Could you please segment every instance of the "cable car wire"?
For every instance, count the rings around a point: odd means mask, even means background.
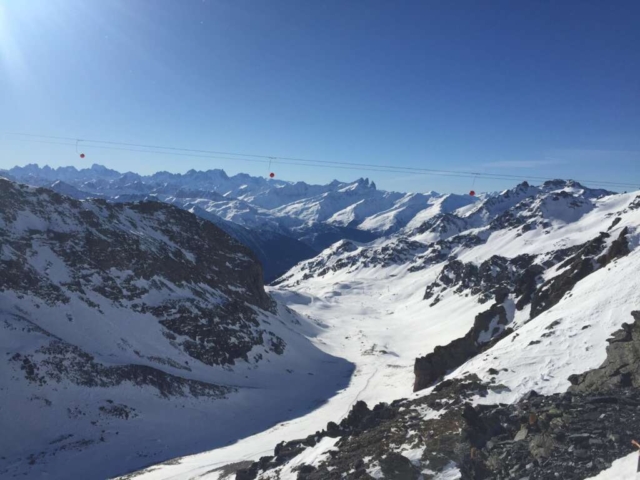
[[[285,157],[269,155],[239,153],[165,146],[90,139],[81,139],[85,147],[146,153],[226,160],[234,160],[260,163],[322,167],[395,173],[406,173],[455,177],[475,179],[479,177],[500,180],[549,180],[549,177],[466,171],[460,171],[374,164],[307,159],[294,157]],[[69,143],[57,142],[35,139],[46,139],[78,142],[78,138],[11,132],[7,132],[6,134],[25,138],[21,141],[31,141],[37,143],[47,143],[63,145],[74,145]],[[584,183],[622,187],[638,187],[638,183],[588,180],[575,180]],[[222,157],[218,155],[228,155],[232,157]]]
[[[449,173],[442,171],[433,171],[425,172],[420,170],[416,171],[411,170],[411,167],[402,167],[404,170],[399,170],[394,167],[388,166],[379,166],[378,168],[368,167],[363,167],[358,164],[352,166],[332,165],[330,168],[364,171],[369,171],[391,173],[402,173],[406,174],[442,176],[465,178],[472,178],[477,174],[465,173]],[[227,157],[215,155],[193,154],[128,148],[124,147],[117,147],[98,145],[91,145],[92,148],[154,154],[203,158],[232,161],[242,161],[266,164],[267,160]],[[309,167],[329,168],[326,165],[302,163],[285,160],[271,160],[272,163],[287,165],[293,165]],[[19,140],[30,143],[39,143],[68,146],[73,146],[73,143],[56,142],[41,140]],[[513,182],[513,177],[504,178],[497,174],[492,174],[490,178],[505,181]],[[516,177],[524,180],[526,177]]]

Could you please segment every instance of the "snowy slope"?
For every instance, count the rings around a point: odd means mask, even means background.
[[[254,460],[271,452],[278,442],[304,437],[346,417],[355,401],[364,400],[370,405],[402,398],[418,399],[429,397],[432,387],[413,393],[415,360],[465,335],[474,324],[475,317],[488,309],[485,297],[522,275],[518,269],[512,274],[493,269],[497,284],[490,282],[492,269],[473,274],[468,283],[441,283],[442,275],[454,259],[472,272],[498,255],[509,261],[529,254],[527,267],[539,273],[534,284],[535,316],[529,302],[516,309],[520,297],[510,293],[503,302],[507,320],[514,333],[457,367],[447,378],[459,378],[472,372],[488,381],[490,367],[500,371],[496,381],[508,387],[474,402],[513,402],[533,388],[542,393],[563,392],[569,385],[568,376],[599,366],[605,357],[605,339],[629,319],[629,312],[640,305],[640,285],[637,274],[640,264],[640,192],[618,195],[587,189],[572,182],[550,182],[539,187],[522,185],[458,210],[455,217],[468,221],[455,232],[428,239],[414,227],[369,244],[343,241],[289,271],[270,292],[297,312],[327,327],[312,341],[324,351],[347,359],[357,366],[351,384],[318,410],[228,447],[177,460],[174,464],[153,467],[140,478],[195,478],[212,469],[238,461]],[[574,276],[563,298],[545,299],[546,282],[558,281],[574,267],[591,263],[594,268],[584,277]],[[314,459],[333,446],[320,443],[303,454]],[[437,302],[425,299],[425,290],[432,284],[439,297]],[[301,457],[276,471],[288,475]],[[456,468],[452,466],[437,478],[455,477]],[[630,253],[612,254],[624,242]]]
[[[595,314],[606,310],[612,320],[612,324],[597,323],[608,332],[617,329],[626,318],[640,292],[633,274],[639,263],[637,246],[640,238],[640,208],[629,209],[627,205],[639,204],[635,193],[604,197],[596,201],[588,213],[584,213],[579,221],[559,223],[522,232],[519,228],[490,231],[484,243],[471,247],[458,246],[455,255],[461,261],[479,264],[499,252],[501,256],[509,258],[524,254],[540,256],[540,261],[546,261],[546,253],[578,246],[596,237],[614,223],[614,218],[620,218],[609,231],[608,246],[626,227],[631,232],[627,237],[632,253],[579,281],[570,294],[571,298],[581,295],[575,305],[577,318],[567,321],[573,327],[568,336],[591,320],[584,315],[584,304]],[[312,292],[324,300],[348,303],[361,295],[362,290],[369,291],[371,298],[361,302],[371,308],[371,301],[380,302],[395,290],[400,297],[394,301],[403,310],[411,310],[411,298],[423,305],[424,287],[430,284],[442,268],[443,263],[436,263],[425,269],[415,269],[411,267],[425,263],[419,259],[431,250],[429,246],[403,242],[399,239],[379,241],[371,245],[358,245],[351,242],[343,242],[335,245],[314,259],[304,262],[283,277],[278,288],[291,288],[298,292]],[[445,289],[437,304],[419,313],[425,324],[433,325],[432,314],[435,318],[450,317],[450,305],[462,306],[475,295],[461,288],[456,291]],[[512,311],[514,327],[522,325],[523,332],[539,332],[556,319],[566,314],[560,305],[570,305],[568,298],[564,298],[560,304],[536,317],[536,322],[529,322],[529,307]],[[400,338],[406,331],[402,322],[407,321],[407,313],[403,313],[400,319],[395,318],[397,308],[389,307],[384,308],[389,322],[400,330]],[[591,338],[592,345],[602,338],[603,332],[596,327],[572,338],[571,344],[575,347],[586,338]],[[512,355],[518,355],[534,333],[513,339]],[[592,368],[603,360],[604,344],[600,344],[600,357],[585,353],[591,360],[585,368]],[[416,340],[399,338],[400,345],[392,350],[405,352]],[[568,387],[567,372],[558,375],[556,390]],[[464,306],[469,311],[464,316],[469,326],[478,309]],[[534,352],[546,345],[557,346],[557,341],[547,340],[541,344],[528,347]],[[491,361],[479,357],[472,361],[486,369],[491,367]],[[549,269],[544,278],[552,278],[563,271],[556,266]],[[569,353],[562,362],[563,368],[576,368]],[[530,385],[523,384],[519,390],[513,386],[514,397],[527,391]],[[420,348],[407,352],[410,359],[420,355]],[[507,354],[503,353],[495,362],[504,363]],[[300,312],[309,313],[305,306],[295,306]],[[542,358],[550,357],[550,352],[544,352],[537,357]],[[408,329],[415,333],[417,326],[412,324]],[[428,351],[428,345],[423,345],[422,352]],[[476,304],[479,309],[487,309],[481,304]],[[343,309],[325,308],[333,312]],[[517,359],[506,358],[509,364]],[[457,327],[453,330],[461,334],[461,329]],[[616,310],[618,303],[622,310]]]
[[[278,220],[269,211],[256,207],[241,200],[222,200],[220,201],[201,198],[170,197],[165,199],[166,202],[189,209],[195,206],[201,209],[226,220],[248,228],[267,228],[277,231],[283,231],[280,226]]]
[[[513,336],[499,343],[491,349],[469,361],[450,374],[452,378],[461,376],[465,373],[476,373],[482,380],[492,377],[487,373],[490,368],[501,369],[508,364],[508,371],[501,371],[495,376],[498,382],[508,387],[509,391],[490,395],[482,399],[482,403],[511,403],[532,389],[541,394],[565,392],[570,385],[568,379],[570,375],[593,369],[602,364],[606,356],[604,340],[628,321],[630,312],[640,305],[640,276],[635,274],[640,267],[640,249],[636,248],[629,256],[593,273],[578,283],[562,302],[531,321],[516,319],[523,323]]]
[[[305,223],[322,222],[327,221],[331,224],[342,226],[355,226],[367,216],[390,207],[402,194],[386,192],[377,190],[375,184],[367,179],[360,179],[353,183],[323,194],[287,204],[273,210],[275,215],[288,219],[291,227],[298,226]]]
[[[462,211],[465,207],[472,208],[479,201],[479,197],[473,197],[466,195],[447,194],[442,196],[432,196],[429,200],[430,208],[422,210],[415,215],[406,225],[407,232],[411,232],[419,227],[427,221],[439,214],[451,213],[457,211]]]
[[[0,179],[0,422],[2,426],[0,472],[1,478],[106,478],[174,457],[221,446],[290,418],[301,416],[346,386],[353,366],[316,348],[310,340],[324,329],[269,298],[263,289],[261,270],[250,251],[212,224],[185,211],[160,202],[114,205],[101,200],[78,201],[43,188],[28,187]]]
[[[408,194],[396,201],[393,206],[387,210],[374,214],[367,218],[359,224],[358,228],[371,231],[389,234],[399,230],[411,223],[415,223],[419,224],[423,221],[439,213],[444,213],[453,211],[469,202],[473,202],[473,198],[454,195],[440,195],[434,192],[430,192],[426,194]]]

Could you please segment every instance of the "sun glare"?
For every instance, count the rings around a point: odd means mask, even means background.
[[[12,33],[12,26],[7,5],[0,2],[0,67],[3,76],[9,76],[13,79],[20,77],[25,73],[25,65],[23,56],[17,43]]]

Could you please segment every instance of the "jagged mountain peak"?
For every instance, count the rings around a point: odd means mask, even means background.
[[[192,169],[187,171],[184,175],[186,177],[202,177],[206,178],[215,179],[227,180],[230,178],[223,169],[212,169],[204,171],[194,170],[196,169]]]
[[[597,209],[601,199],[610,196],[611,192],[588,189],[570,181],[553,181],[545,187],[531,185],[525,182],[494,197],[479,201],[467,196],[442,196],[429,200],[436,208],[423,210],[403,229],[392,236],[361,247],[356,255],[349,251],[331,248],[319,256],[294,268],[279,282],[299,282],[302,278],[309,279],[316,274],[326,276],[342,271],[355,272],[363,268],[384,268],[392,264],[419,271],[445,259],[453,254],[460,255],[488,242],[492,234],[519,237],[534,238],[543,233],[547,234],[578,221]],[[458,202],[469,198],[468,204],[456,209]],[[440,207],[450,201],[453,207],[447,210]]]
[[[355,181],[347,184],[343,186],[338,191],[343,193],[358,192],[376,191],[376,185],[367,178],[360,178]]]
[[[563,180],[557,179],[544,182],[541,186],[534,186],[525,181],[510,189],[505,190],[496,195],[490,196],[478,203],[472,210],[466,209],[462,212],[461,216],[467,219],[472,225],[477,227],[503,214],[523,200],[532,198],[542,194],[546,194],[562,190],[575,196],[594,198],[613,193],[605,190],[595,190],[589,189],[572,180]]]
[[[95,163],[89,168],[93,171],[105,176],[115,177],[120,176],[120,173],[115,170],[107,168],[106,166],[99,164]]]

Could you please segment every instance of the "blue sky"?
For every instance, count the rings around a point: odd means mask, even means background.
[[[0,0],[0,132],[15,132],[328,160],[518,175],[636,182],[640,185],[640,2],[561,1],[549,2],[251,0],[112,0],[100,2],[81,0]],[[229,173],[267,174],[267,166],[248,162],[157,155],[86,148],[86,159],[79,159],[74,147],[26,142],[0,134],[0,168],[29,163],[88,166],[95,162],[117,169],[149,173],[159,170],[181,172],[191,169],[223,168]],[[272,167],[280,179],[324,183],[336,178],[347,180],[363,176],[374,179],[380,188],[408,191],[468,192],[471,179],[280,165]],[[475,190],[494,190],[509,187],[513,181],[477,179]]]

